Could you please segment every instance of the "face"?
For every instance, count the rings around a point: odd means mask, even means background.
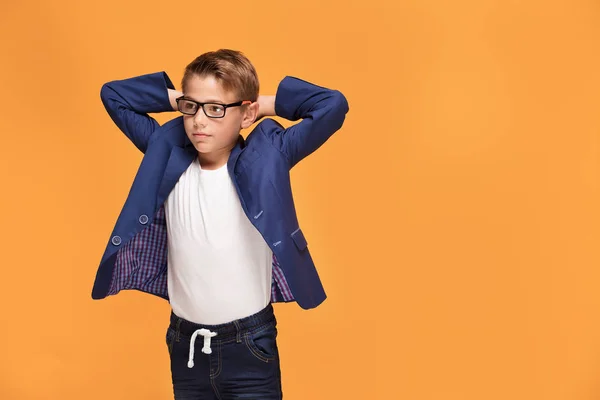
[[[235,145],[241,129],[247,128],[254,122],[258,108],[257,103],[240,107],[228,107],[225,112],[225,116],[221,118],[211,118],[206,116],[202,108],[199,108],[195,115],[183,115],[185,131],[188,137],[198,152],[207,155],[227,155]],[[185,98],[202,103],[213,103],[228,104],[248,99],[242,99],[234,92],[224,90],[219,82],[213,76],[201,76],[193,75],[186,83]]]

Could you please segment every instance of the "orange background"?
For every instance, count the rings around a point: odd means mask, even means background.
[[[80,2],[4,2],[0,14],[0,168],[3,172],[0,301],[2,314],[0,380],[0,399],[169,399],[172,392],[165,335],[169,311],[168,302],[137,292],[126,292],[95,302],[90,296],[96,269],[142,156],[109,119],[98,96],[102,83],[165,69],[178,88],[184,66],[202,52],[225,47],[243,50],[257,67],[263,94],[273,94],[280,79],[289,74],[344,92],[351,106],[344,128],[291,172],[298,216],[329,297],[319,308],[306,312],[294,304],[276,305],[285,399],[536,400],[583,400],[600,398],[600,250],[599,246],[600,98],[600,5],[594,1],[429,0],[184,2],[126,1]],[[177,116],[176,112],[154,115],[161,124]]]

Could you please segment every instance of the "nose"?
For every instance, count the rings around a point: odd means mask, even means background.
[[[206,116],[202,107],[199,107],[198,111],[196,113],[193,118],[194,118],[194,121],[195,125],[199,125],[206,126],[208,121],[208,117]]]

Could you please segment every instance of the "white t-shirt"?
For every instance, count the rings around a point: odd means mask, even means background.
[[[197,157],[180,178],[165,203],[168,238],[168,291],[171,307],[176,315],[193,322],[211,325],[224,323],[251,315],[263,309],[270,303],[273,254],[266,242],[244,213],[238,195],[228,172],[227,163],[215,170],[206,170],[201,168]]]

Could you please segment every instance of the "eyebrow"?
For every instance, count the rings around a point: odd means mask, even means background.
[[[207,99],[206,101],[202,101],[204,102],[195,99],[190,96],[186,95],[184,95],[185,100],[186,99],[195,101],[199,103],[214,103],[223,104],[227,104],[227,103],[221,100],[217,99]]]

